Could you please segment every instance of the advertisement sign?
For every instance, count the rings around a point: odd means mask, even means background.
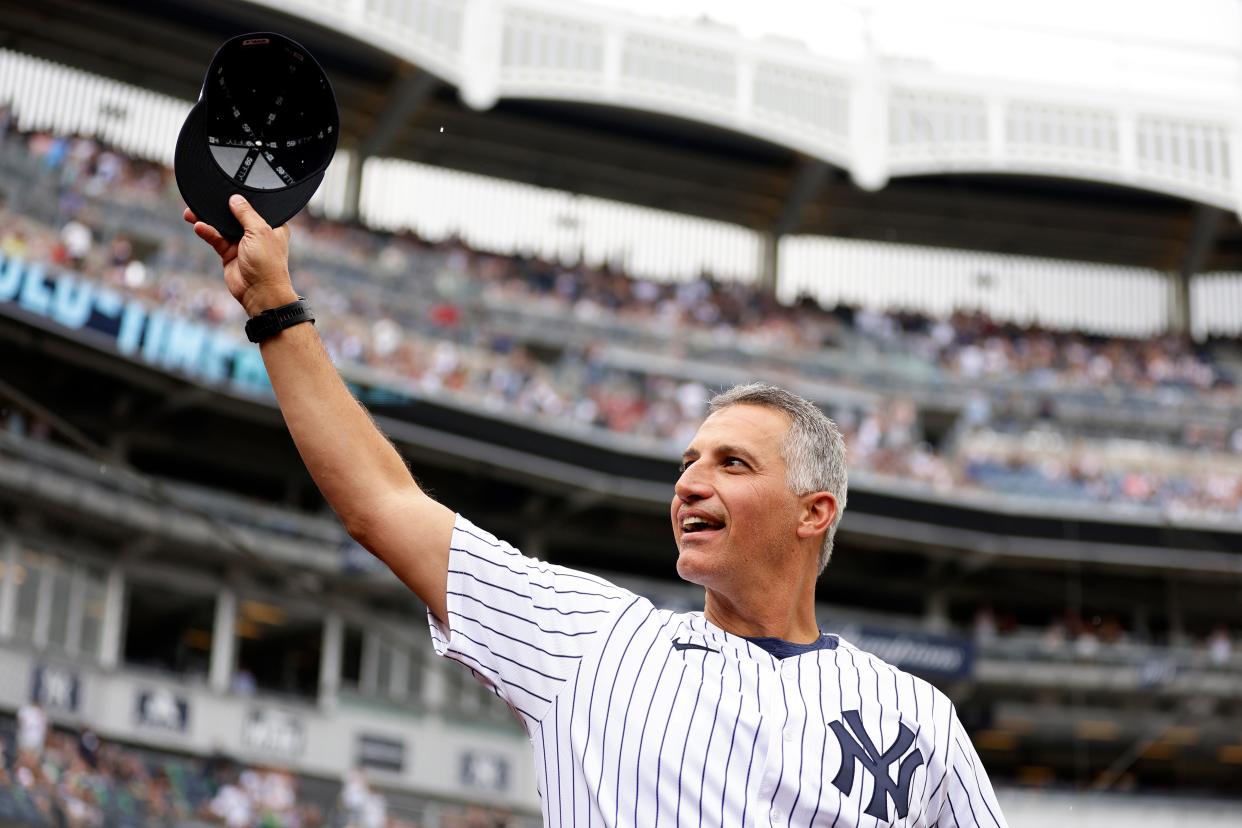
[[[368,734],[358,734],[355,765],[364,768],[370,768],[397,773],[401,772],[405,765],[405,744],[402,740]]]
[[[460,766],[460,780],[463,785],[470,788],[492,792],[502,792],[507,789],[509,782],[509,772],[508,761],[504,756],[480,751],[467,751],[462,754]]]
[[[246,748],[280,758],[289,759],[300,756],[305,746],[305,727],[300,717],[293,713],[273,708],[252,708],[243,723],[242,742]]]
[[[189,704],[185,698],[173,692],[170,688],[159,688],[140,690],[135,696],[135,722],[140,727],[165,731],[173,733],[183,733],[187,731],[189,720]]]
[[[40,665],[36,667],[33,679],[32,698],[39,703],[50,712],[76,713],[81,703],[80,681],[76,672],[66,667],[55,665]]]

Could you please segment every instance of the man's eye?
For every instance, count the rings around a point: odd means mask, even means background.
[[[723,463],[727,466],[745,466],[745,462],[739,458],[735,457],[727,457]]]
[[[678,466],[678,474],[684,474],[691,464],[691,461],[682,461]]]

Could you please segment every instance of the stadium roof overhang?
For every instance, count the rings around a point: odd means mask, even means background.
[[[846,170],[780,144],[702,122],[627,107],[535,98],[503,98],[483,112],[462,103],[455,88],[386,51],[301,17],[235,0],[213,2],[118,0],[105,4],[76,0],[49,0],[36,4],[1,1],[0,45],[188,100],[196,97],[205,66],[216,46],[231,34],[262,28],[278,29],[304,42],[321,60],[334,82],[342,109],[343,144],[389,156],[729,222],[757,230],[824,235],[1132,265],[1172,272],[1242,270],[1242,227],[1233,213],[1185,198],[1075,178],[963,171],[894,177],[876,191],[857,187]]]

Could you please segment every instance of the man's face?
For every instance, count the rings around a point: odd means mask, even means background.
[[[791,419],[784,413],[770,407],[738,403],[711,414],[699,429],[683,456],[683,471],[675,487],[671,515],[674,536],[679,552],[677,571],[683,579],[709,588],[744,583],[751,578],[762,577],[795,546],[800,500],[788,487],[787,466],[781,450]]]

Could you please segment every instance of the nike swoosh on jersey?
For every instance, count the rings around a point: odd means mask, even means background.
[[[719,653],[719,650],[713,649],[704,645],[674,640],[673,645],[676,650],[682,651],[694,649],[707,651],[708,652]]]

